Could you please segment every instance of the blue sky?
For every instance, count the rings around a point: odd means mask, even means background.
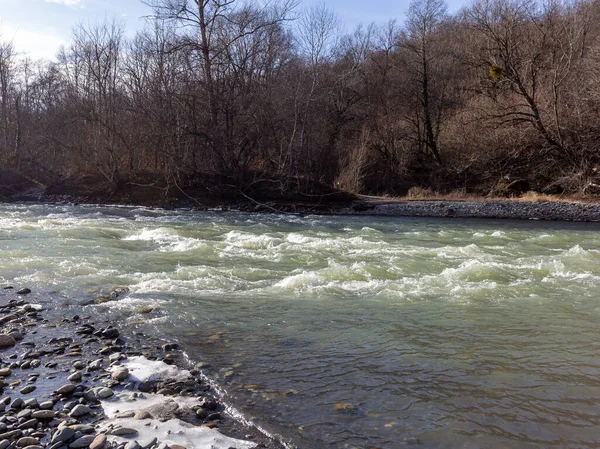
[[[81,22],[95,22],[114,17],[124,22],[128,34],[134,34],[136,30],[142,27],[144,22],[143,17],[150,14],[151,10],[139,0],[0,0],[0,39],[12,41],[19,52],[35,58],[46,58],[53,59],[60,45],[68,44],[73,26]],[[323,2],[339,16],[340,21],[347,29],[351,29],[360,23],[384,23],[393,18],[402,21],[410,0],[300,0],[299,10],[310,5]],[[447,0],[450,10],[454,11],[468,3],[468,0]]]

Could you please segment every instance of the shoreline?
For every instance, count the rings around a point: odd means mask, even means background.
[[[169,206],[158,206],[153,204],[135,203],[102,203],[81,201],[70,198],[66,200],[62,198],[43,198],[18,201],[4,201],[5,204],[42,204],[60,206],[71,205],[76,206],[80,205],[94,207],[142,207],[151,209],[257,213],[275,214],[339,216],[409,217],[488,219],[530,220],[576,222],[600,222],[600,203],[556,202],[533,202],[520,200],[488,199],[462,201],[458,200],[414,200],[375,198],[354,200],[344,204],[330,204],[322,207],[313,205],[273,201],[258,205],[239,204],[235,202],[222,204],[209,208],[198,208],[187,202]]]
[[[59,311],[59,305],[49,306],[47,301],[35,301],[35,293],[5,287],[0,293],[0,382],[2,392],[0,402],[0,448],[25,447],[31,449],[46,447],[54,449],[72,448],[109,449],[200,449],[259,448],[282,449],[282,445],[258,429],[228,414],[229,409],[219,398],[198,368],[194,366],[177,343],[168,343],[155,336],[149,336],[121,323],[102,322],[101,317],[72,315],[74,310]]]

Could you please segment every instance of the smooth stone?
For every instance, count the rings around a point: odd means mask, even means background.
[[[105,399],[114,395],[114,393],[112,389],[106,387],[102,387],[96,391],[96,396],[101,399]]]
[[[104,434],[97,434],[91,444],[89,445],[89,449],[103,449],[107,441],[107,436]]]
[[[69,416],[73,417],[77,417],[85,415],[90,413],[91,409],[87,406],[82,404],[78,404],[70,411]]]
[[[56,413],[54,411],[50,410],[41,410],[33,412],[31,416],[36,419],[45,420],[47,420],[52,419],[56,417]]]
[[[140,446],[138,442],[134,440],[135,441],[131,441],[126,444],[124,449],[140,449]]]
[[[7,335],[0,335],[0,349],[3,349],[12,347],[16,344],[16,340],[11,336]]]
[[[39,445],[40,441],[36,438],[30,437],[21,437],[17,442],[17,446],[22,447],[24,447],[32,445]]]
[[[141,420],[148,419],[152,419],[152,417],[151,413],[145,410],[141,410],[137,412],[136,412],[133,417],[136,419]]]
[[[69,448],[78,449],[87,447],[94,441],[95,437],[94,435],[86,435],[77,439],[69,445]]]
[[[9,440],[5,439],[0,441],[0,449],[5,449],[9,447],[11,443]]]
[[[51,441],[53,444],[59,442],[65,442],[72,438],[75,434],[75,430],[71,428],[67,427],[63,427],[59,429],[54,433],[54,434]]]
[[[131,418],[135,417],[136,413],[136,412],[129,410],[131,411],[126,411],[115,413],[115,418],[122,419]]]
[[[9,368],[0,368],[0,377],[7,377],[11,375],[12,374],[12,370]]]
[[[38,399],[34,397],[26,400],[24,400],[24,407],[28,408],[35,409],[39,408],[39,404],[37,400]]]
[[[30,445],[25,447],[24,449],[44,449],[44,447],[38,444],[39,445]]]
[[[183,446],[175,444],[171,444],[170,446],[169,444],[169,449],[187,449]]]
[[[22,408],[24,404],[24,400],[21,398],[15,398],[11,403],[10,405],[11,409],[18,409]]]
[[[112,378],[120,381],[124,380],[129,376],[129,372],[128,368],[124,367],[117,367],[113,372],[111,376]]]
[[[33,418],[26,421],[18,426],[18,429],[28,429],[37,427],[39,421],[38,420]]]
[[[112,429],[108,432],[110,435],[117,436],[128,436],[137,435],[138,431],[134,429],[125,427],[120,427]]]
[[[73,373],[67,378],[67,379],[72,382],[78,382],[82,380],[82,373],[81,371],[77,371]]]
[[[98,359],[89,363],[88,368],[91,370],[96,370],[101,368],[103,364],[103,359]]]
[[[36,386],[32,385],[29,385],[19,390],[20,393],[24,395],[28,394],[36,390]]]
[[[62,386],[56,390],[55,389],[55,393],[57,393],[61,395],[67,395],[71,393],[75,390],[77,386],[74,384],[70,383]]]
[[[40,402],[39,408],[43,410],[48,410],[53,408],[54,406],[54,402],[52,401],[45,401],[41,403]]]
[[[68,426],[72,429],[83,434],[90,434],[95,432],[95,427],[91,425],[85,424],[76,424]]]
[[[24,288],[20,289],[15,293],[21,295],[25,295],[31,293],[31,289],[27,288]]]
[[[79,360],[72,363],[74,364],[72,365],[74,369],[81,370],[85,368],[86,366],[86,365],[83,361]]]
[[[33,411],[34,410],[29,409],[25,409],[18,413],[17,416],[18,419],[23,419],[28,418],[32,415]]]

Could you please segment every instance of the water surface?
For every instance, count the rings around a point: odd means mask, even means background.
[[[47,293],[47,300],[70,304],[73,312],[81,300],[92,299],[115,284],[132,288],[129,297],[107,305],[86,306],[87,311],[131,323],[145,322],[146,329],[180,341],[193,361],[212,365],[205,370],[240,414],[301,449],[417,446],[429,448],[591,448],[600,446],[600,226],[535,222],[356,217],[308,217],[96,207],[1,205],[0,210],[0,282]]]

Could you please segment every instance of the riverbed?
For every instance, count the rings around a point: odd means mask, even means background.
[[[399,447],[417,445],[429,448],[511,447],[515,448],[596,447],[600,442],[597,427],[600,423],[600,329],[597,324],[600,313],[600,225],[547,222],[394,217],[335,217],[155,210],[135,207],[0,205],[0,283],[29,287],[50,302],[110,318],[123,325],[143,325],[145,330],[179,342],[193,363],[199,362],[238,418],[255,423],[293,448]],[[109,302],[95,304],[116,286],[128,292]]]

